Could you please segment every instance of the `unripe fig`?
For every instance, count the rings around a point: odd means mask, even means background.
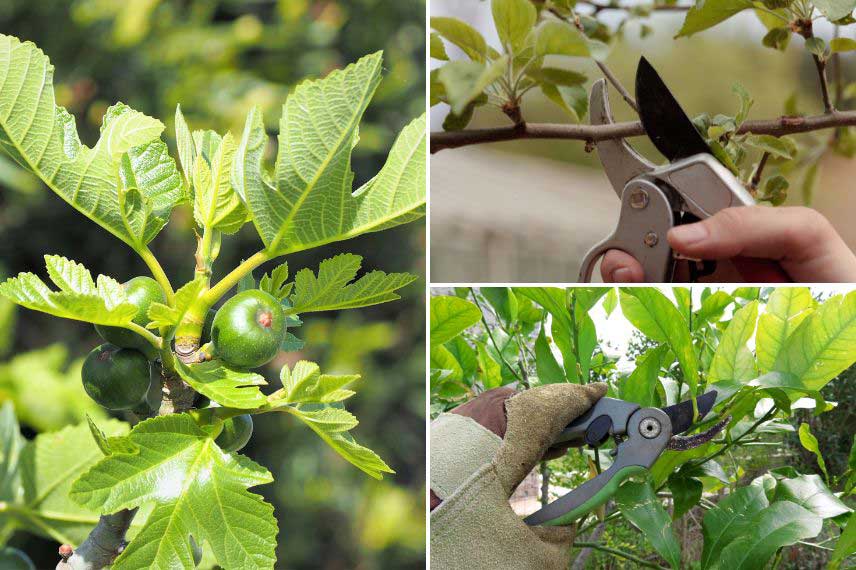
[[[217,356],[227,363],[239,368],[255,368],[267,363],[278,353],[286,331],[286,318],[281,304],[271,295],[260,290],[254,289],[241,292],[230,299],[217,311],[212,325],[211,338]]]
[[[203,552],[202,546],[198,544],[192,535],[190,535],[189,538],[192,552],[194,567],[198,567],[202,560]]]
[[[223,423],[223,429],[214,442],[225,452],[233,452],[238,451],[246,445],[252,435],[253,429],[253,422],[252,417],[248,414],[244,414],[227,419]]]
[[[148,393],[151,381],[149,360],[140,352],[133,349],[125,349],[109,344],[102,344],[89,353],[84,362],[81,374],[84,388],[88,395],[101,406],[114,411],[133,409],[142,402]]]
[[[154,279],[144,276],[140,276],[131,279],[122,285],[129,303],[137,307],[137,312],[133,319],[134,323],[144,327],[149,322],[148,311],[153,302],[165,303],[165,295],[159,284]],[[150,345],[146,340],[133,331],[120,327],[96,325],[96,331],[106,341],[122,348],[150,349]]]

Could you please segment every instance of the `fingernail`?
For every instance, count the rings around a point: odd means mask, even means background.
[[[669,231],[669,237],[673,240],[677,241],[684,245],[691,245],[708,238],[709,234],[706,224],[698,223],[691,224],[676,226]]]
[[[617,269],[612,272],[611,277],[612,281],[618,283],[626,283],[631,282],[632,278],[632,271],[630,268],[622,267]]]

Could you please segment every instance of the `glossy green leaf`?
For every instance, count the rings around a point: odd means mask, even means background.
[[[461,365],[455,355],[445,346],[441,344],[437,345],[431,344],[429,356],[431,370],[437,370],[444,371],[446,375],[445,379],[458,382],[464,379],[464,373]]]
[[[703,489],[703,484],[698,479],[674,474],[668,478],[668,486],[672,493],[674,506],[672,517],[675,521],[692,508],[697,505],[701,498]]]
[[[753,570],[764,567],[766,563],[780,547],[793,544],[799,540],[816,536],[822,528],[822,519],[796,504],[788,501],[774,503],[754,516],[742,534],[724,548],[719,558],[719,568],[730,570]]]
[[[445,65],[438,71],[438,78],[444,86],[446,94],[452,113],[460,115],[464,112],[466,107],[484,92],[485,88],[501,77],[506,71],[508,67],[508,59],[506,55],[487,63],[465,60],[456,60]]]
[[[680,568],[680,547],[671,528],[671,520],[650,484],[646,482],[627,482],[622,485],[615,494],[615,501],[624,518],[640,529],[645,536],[658,553],[669,563],[672,568]]]
[[[488,47],[482,35],[468,24],[456,18],[444,17],[430,17],[430,27],[446,40],[460,48],[469,57],[475,61],[484,62],[488,53]]]
[[[603,307],[607,317],[610,317],[612,313],[618,305],[618,298],[617,289],[613,288],[610,288],[605,297],[604,296]]]
[[[491,0],[491,6],[494,23],[501,42],[504,46],[508,46],[515,51],[521,47],[532,29],[536,21],[536,10],[533,4],[528,0]]]
[[[701,566],[703,570],[719,568],[719,557],[724,548],[736,539],[743,536],[751,530],[752,522],[755,515],[767,508],[769,503],[763,488],[759,486],[752,485],[739,488],[718,502],[716,506],[705,513],[703,520],[703,528],[704,544],[701,559]],[[724,566],[722,570],[732,570],[732,567]]]
[[[754,365],[747,375],[744,363],[746,351],[746,344],[754,333],[757,319],[758,307],[758,301],[752,301],[734,313],[735,314],[721,337],[708,372],[708,382],[713,383],[722,381],[731,382],[743,382],[754,378]]]
[[[273,568],[277,529],[272,507],[259,496],[248,492],[247,488],[273,481],[267,470],[244,456],[224,452],[215,444],[213,434],[206,432],[188,414],[174,414],[143,421],[135,426],[127,438],[139,449],[135,454],[118,453],[103,458],[73,483],[69,497],[82,505],[106,514],[152,502],[155,506],[142,528],[112,565],[117,570],[140,567],[159,569],[193,567],[189,535],[208,543],[221,566],[252,569]]]
[[[484,345],[480,343],[477,347],[477,360],[480,372],[480,377],[485,388],[486,389],[496,388],[502,385],[502,381],[501,366],[489,353]]]
[[[60,317],[103,325],[125,327],[129,326],[136,313],[136,307],[128,301],[121,284],[109,277],[100,274],[95,282],[89,272],[83,265],[59,256],[46,255],[45,259],[49,277],[58,290],[51,290],[37,275],[30,273],[23,273],[0,284],[0,294],[15,303],[30,309]]]
[[[703,299],[700,309],[693,314],[692,329],[697,330],[703,325],[723,317],[724,311],[733,301],[733,297],[724,291],[717,291]]]
[[[694,5],[687,13],[683,24],[676,37],[688,36],[712,27],[724,21],[742,11],[753,7],[753,3],[748,0],[702,0]]]
[[[856,515],[851,514],[845,527],[837,541],[834,550],[830,557],[829,570],[839,570],[842,560],[856,553],[856,521]]]
[[[650,349],[638,357],[633,371],[623,382],[620,387],[621,398],[627,401],[636,403],[644,407],[649,407],[657,405],[656,392],[659,381],[659,373],[665,356],[669,350],[668,346],[663,345]]]
[[[798,434],[801,445],[807,450],[814,454],[827,482],[829,477],[823,457],[819,448],[819,444],[817,439],[811,432],[809,424],[803,423],[799,426]]]
[[[464,338],[457,336],[447,342],[444,346],[452,355],[461,368],[462,378],[469,379],[475,375],[477,368],[477,357],[476,350],[471,347]]]
[[[547,341],[544,327],[542,326],[534,345],[537,375],[541,384],[565,382],[565,373],[553,354]]]
[[[410,222],[424,215],[425,192],[426,121],[424,116],[415,119],[399,134],[381,171],[356,191],[352,190],[351,152],[358,141],[359,123],[380,80],[381,53],[374,53],[343,69],[332,72],[325,79],[303,82],[291,93],[283,108],[274,181],[270,180],[262,163],[267,139],[260,111],[256,108],[248,116],[232,169],[232,184],[249,208],[256,228],[270,255],[284,255]]]
[[[0,35],[0,128],[0,148],[15,161],[32,172],[68,203],[134,249],[141,250],[166,224],[173,206],[180,200],[182,192],[181,178],[165,145],[159,138],[164,128],[163,124],[122,104],[113,105],[105,114],[99,141],[92,149],[80,143],[74,119],[67,111],[55,103],[53,84],[53,68],[48,59],[35,45],[10,36]]]
[[[517,319],[518,307],[517,299],[510,287],[482,287],[478,290],[488,302],[494,310],[498,317],[508,324]]]
[[[317,277],[312,270],[304,268],[296,273],[294,283],[294,293],[291,299],[293,306],[286,309],[286,314],[293,314],[364,307],[400,299],[395,291],[411,283],[418,278],[414,275],[403,273],[387,273],[380,271],[372,271],[354,281],[362,262],[362,256],[350,254],[341,254],[320,262]]]
[[[179,159],[183,174],[186,187],[190,189],[195,170],[194,165],[197,155],[194,141],[191,132],[181,111],[181,106],[177,104],[175,116],[175,135]]]
[[[435,296],[430,299],[430,341],[433,346],[445,343],[480,320],[482,315],[478,307],[473,303],[459,297],[447,296]]]
[[[642,287],[638,288],[621,288],[620,303],[625,316],[634,326],[651,339],[668,345],[680,363],[686,383],[690,386],[691,393],[695,394],[698,377],[698,364],[687,325],[675,306],[665,295],[655,288]]]
[[[844,370],[856,362],[856,291],[844,295],[837,295],[828,299],[809,316],[805,320],[788,338],[775,363],[774,370],[794,375],[806,389],[818,390]]]
[[[184,364],[176,359],[175,366],[176,371],[185,382],[196,391],[225,407],[244,409],[254,409],[263,405],[266,401],[265,395],[257,387],[268,384],[261,375],[248,371],[233,369],[220,360],[214,360],[193,364]]]
[[[833,494],[817,474],[809,474],[779,481],[775,493],[775,501],[790,501],[799,505],[823,519],[835,517],[848,512],[852,510]]]
[[[763,373],[769,372],[773,367],[787,339],[808,314],[813,302],[810,291],[807,287],[776,287],[772,292],[767,302],[764,312],[759,318],[756,339],[756,351],[759,369]]]

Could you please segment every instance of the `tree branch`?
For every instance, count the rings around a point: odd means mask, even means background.
[[[523,139],[546,139],[579,140],[591,143],[603,140],[640,136],[646,134],[639,121],[614,123],[605,125],[532,123],[524,123],[516,126],[431,133],[431,154],[442,150],[476,144]],[[737,134],[753,133],[781,136],[839,127],[856,126],[856,111],[833,111],[829,113],[807,117],[797,116],[783,116],[775,119],[746,121],[739,127]]]
[[[580,547],[593,548],[635,562],[641,566],[659,569],[662,569],[663,567],[655,563],[643,559],[627,552],[605,546],[597,542],[575,541],[573,546]]]
[[[99,570],[111,564],[126,545],[125,536],[138,509],[122,510],[116,513],[102,516],[87,538],[74,552],[67,560],[60,561],[56,566],[56,570]]]

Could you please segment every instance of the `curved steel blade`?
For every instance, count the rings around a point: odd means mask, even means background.
[[[639,154],[623,139],[607,139],[596,143],[597,153],[605,172],[617,195],[621,197],[625,186],[630,180],[655,169],[656,165],[650,162]],[[591,90],[589,107],[590,123],[594,125],[606,125],[614,123],[610,108],[607,84],[603,78],[594,83]]]
[[[693,405],[691,400],[687,400],[661,409],[669,416],[672,426],[672,434],[678,434],[682,433],[693,427]],[[699,416],[699,420],[703,418],[713,407],[716,401],[717,390],[711,390],[696,398],[696,405],[698,409]]]
[[[636,75],[636,99],[642,124],[648,136],[659,151],[671,161],[689,157],[701,153],[713,154],[711,150],[651,64],[643,56],[639,62]]]

